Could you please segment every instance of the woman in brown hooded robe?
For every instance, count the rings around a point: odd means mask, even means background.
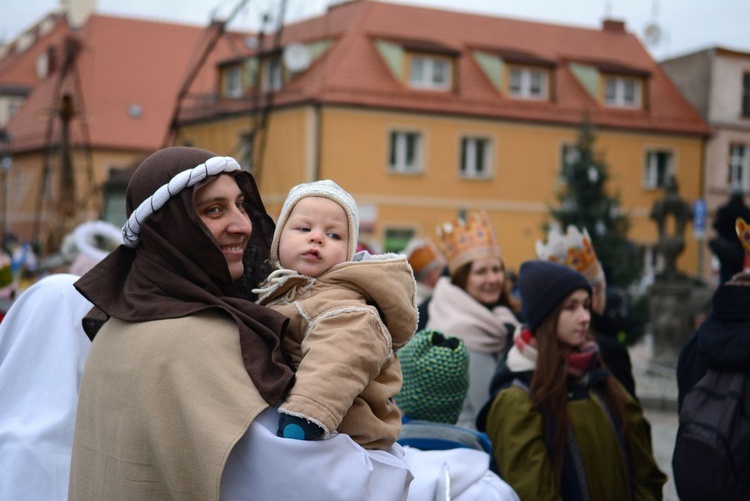
[[[81,382],[72,459],[69,498],[73,500],[219,499],[223,469],[230,451],[262,410],[279,402],[294,377],[279,348],[279,340],[287,321],[283,316],[251,302],[250,289],[268,274],[267,261],[274,223],[265,210],[253,178],[232,159],[194,148],[174,147],[161,150],[148,157],[134,173],[126,193],[128,221],[123,230],[125,242],[74,285],[96,307],[84,320],[84,328],[93,341]]]

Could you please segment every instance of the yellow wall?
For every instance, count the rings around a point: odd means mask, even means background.
[[[101,189],[112,167],[126,168],[143,157],[144,153],[113,150],[94,150],[89,158],[81,149],[76,149],[73,154],[74,175],[76,184],[77,212],[76,216],[72,221],[62,222],[56,215],[56,204],[59,200],[59,157],[51,157],[49,161],[49,189],[45,194],[39,215],[39,235],[44,255],[57,251],[46,244],[53,227],[64,233],[73,229],[79,222],[100,218],[103,207],[103,194]],[[30,241],[35,237],[34,232],[38,213],[37,208],[45,159],[43,153],[35,152],[26,154],[14,155],[11,171],[7,174],[8,190],[8,204],[7,223],[8,231],[13,233],[22,241]]]
[[[293,186],[302,182],[313,180],[313,145],[311,141],[313,130],[314,111],[312,107],[304,107],[277,111],[269,117],[266,137],[265,152],[259,170],[254,173],[268,211],[273,215],[277,215],[289,189]],[[188,144],[207,149],[221,155],[238,157],[241,151],[240,138],[250,130],[252,119],[248,115],[219,121],[206,122],[180,128],[175,144]],[[258,139],[256,143],[256,151],[260,148]]]
[[[578,133],[578,126],[541,125],[336,107],[307,107],[279,110],[270,118],[260,188],[270,213],[276,215],[288,190],[298,182],[331,178],[353,194],[363,211],[376,210],[377,222],[372,234],[363,232],[363,240],[374,240],[382,246],[385,228],[412,228],[419,234],[434,237],[436,225],[455,218],[459,209],[482,209],[488,212],[495,228],[508,266],[517,269],[522,261],[534,257],[534,241],[544,238],[541,225],[549,219],[549,205],[556,205],[555,190],[559,188],[558,175],[562,143],[574,143]],[[620,192],[623,210],[630,214],[632,227],[629,237],[637,243],[654,245],[657,237],[656,226],[648,217],[654,201],[664,195],[663,190],[645,190],[642,183],[645,152],[650,148],[667,149],[673,153],[681,196],[691,203],[700,195],[700,164],[702,145],[700,138],[598,130],[596,147],[609,167],[611,178],[610,193]],[[421,131],[423,139],[423,171],[419,174],[393,174],[388,172],[389,133],[393,128]],[[240,130],[247,130],[249,118],[244,117],[185,127],[180,134],[180,138],[190,138],[194,144],[224,154],[231,154]],[[461,179],[458,174],[461,137],[467,134],[483,136],[492,139],[492,176],[487,180]],[[687,246],[677,266],[687,273],[696,273],[698,259],[696,242],[689,229],[685,234]]]

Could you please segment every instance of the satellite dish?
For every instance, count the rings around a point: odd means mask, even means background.
[[[282,58],[285,66],[290,72],[295,73],[303,71],[308,68],[311,62],[311,58],[309,50],[305,45],[298,43],[294,43],[289,45],[284,49]]]
[[[661,39],[662,31],[658,24],[652,23],[645,28],[644,33],[644,37],[646,41],[649,45],[654,46],[658,45]]]

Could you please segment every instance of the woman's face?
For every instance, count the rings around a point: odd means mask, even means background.
[[[498,302],[504,285],[504,279],[505,275],[500,258],[487,256],[473,260],[466,284],[466,292],[479,302],[485,304],[493,304]]]
[[[228,175],[220,175],[217,179],[198,189],[195,195],[195,204],[198,215],[211,232],[219,246],[226,260],[232,280],[237,280],[242,277],[244,270],[243,255],[252,232],[252,225],[243,205],[245,197],[234,178]]]
[[[580,347],[586,340],[590,322],[590,309],[591,301],[588,292],[583,289],[572,292],[564,301],[562,309],[559,316],[557,324],[557,337],[560,342],[572,347]]]

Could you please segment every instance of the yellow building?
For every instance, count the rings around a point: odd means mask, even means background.
[[[176,141],[239,157],[253,169],[270,212],[276,215],[288,190],[297,183],[330,177],[355,196],[362,215],[361,241],[377,248],[400,251],[411,236],[435,236],[436,225],[454,219],[460,210],[486,209],[498,235],[507,265],[513,269],[534,255],[534,241],[543,238],[542,224],[549,221],[549,207],[557,205],[556,191],[564,187],[561,175],[585,116],[597,127],[596,148],[610,168],[610,193],[618,192],[633,225],[629,237],[646,248],[656,243],[656,225],[647,218],[669,175],[675,175],[682,197],[691,202],[701,195],[701,163],[708,127],[621,21],[605,21],[601,30],[577,28],[360,0],[329,8],[325,15],[285,27],[277,47],[269,35],[245,56],[218,65],[219,95],[182,108]],[[691,275],[698,270],[698,244],[686,233],[687,246],[677,265]]]

